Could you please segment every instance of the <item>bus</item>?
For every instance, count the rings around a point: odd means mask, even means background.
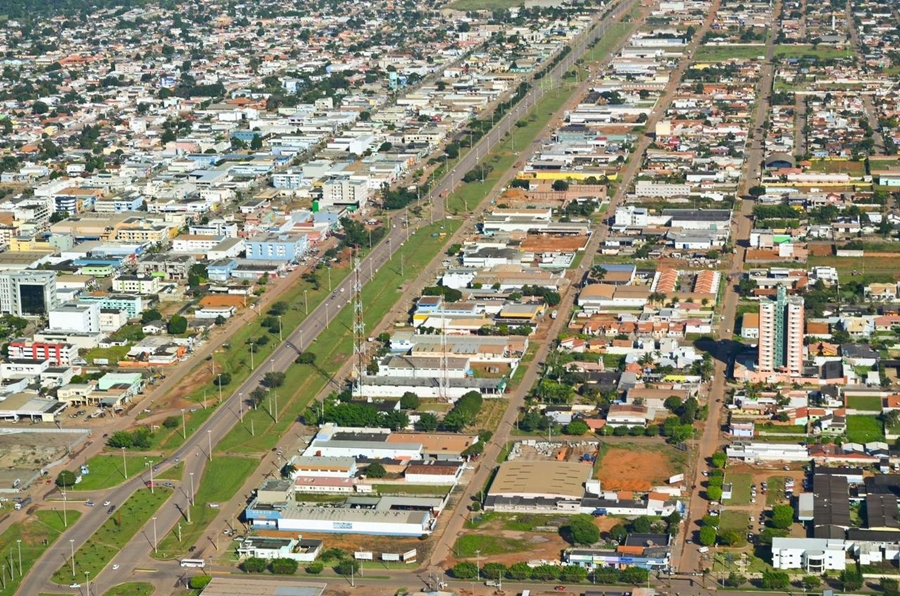
[[[184,568],[188,567],[201,568],[205,567],[205,559],[182,559],[180,562],[181,567]]]

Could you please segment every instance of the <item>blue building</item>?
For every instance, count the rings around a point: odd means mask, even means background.
[[[247,240],[246,245],[246,258],[250,260],[259,260],[296,262],[306,253],[309,247],[308,235],[304,234],[284,233],[270,233],[268,234],[260,234]]]
[[[207,267],[208,275],[209,280],[213,281],[224,282],[228,280],[237,266],[237,261],[234,259],[221,259],[209,263]]]

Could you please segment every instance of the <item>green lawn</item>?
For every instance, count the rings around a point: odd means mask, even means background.
[[[61,511],[38,511],[24,522],[11,525],[0,537],[0,552],[7,556],[11,552],[16,552],[14,558],[17,570],[15,579],[6,579],[5,588],[0,587],[0,595],[11,596],[17,593],[19,584],[22,576],[18,572],[18,547],[17,540],[21,540],[22,566],[22,574],[27,574],[34,564],[57,539],[64,530],[63,515]],[[81,512],[68,510],[67,519],[70,526],[76,523],[81,516]],[[46,540],[48,545],[42,544]]]
[[[787,425],[763,424],[756,426],[756,429],[763,432],[777,434],[802,435],[807,435],[806,427],[802,425]]]
[[[783,503],[785,499],[784,493],[785,483],[785,477],[781,476],[773,476],[768,478],[767,483],[767,487],[766,502],[768,506],[772,506]]]
[[[467,534],[458,538],[454,546],[454,552],[458,558],[476,558],[476,550],[480,551],[481,558],[490,556],[529,551],[530,546],[526,540],[479,534]]]
[[[171,496],[172,491],[156,487],[155,493],[145,489],[137,491],[113,513],[85,544],[75,552],[75,578],[83,579],[85,570],[90,573],[90,577],[94,577],[111,562],[116,555],[142,528],[159,508]],[[72,582],[72,572],[71,561],[66,561],[54,574],[52,579],[55,583],[66,585]],[[92,515],[107,515],[105,510],[98,508]],[[149,536],[152,541],[152,528],[148,528]]]
[[[157,475],[154,475],[154,480],[174,480],[179,481],[183,479],[184,462],[180,462]]]
[[[89,491],[110,488],[124,482],[126,478],[124,473],[126,464],[128,473],[131,478],[145,470],[145,462],[150,460],[142,456],[127,455],[124,463],[122,455],[111,455],[98,455],[91,458],[87,461],[89,474],[82,476],[82,481],[73,487],[72,491]],[[73,469],[78,473],[78,466]],[[155,458],[157,462],[160,458]]]
[[[129,582],[116,586],[105,592],[104,596],[151,596],[154,592],[154,588],[152,584],[140,582]]]
[[[373,489],[382,495],[401,494],[424,495],[429,496],[443,496],[450,492],[451,486],[410,485],[376,484]]]
[[[748,505],[751,501],[751,492],[750,488],[752,483],[752,476],[749,474],[726,474],[725,483],[733,483],[732,499],[726,502],[730,505]]]
[[[182,539],[179,543],[177,530],[173,529],[166,537],[161,536],[158,551],[153,557],[166,560],[178,557],[183,554],[203,536],[208,526],[217,516],[219,509],[207,507],[209,503],[224,503],[230,500],[244,483],[249,476],[259,466],[259,459],[240,457],[214,456],[207,466],[202,478],[195,480],[195,505],[190,507],[192,524],[187,524],[185,519],[181,525]],[[178,506],[184,506],[185,502],[178,502]]]
[[[777,45],[774,51],[776,57],[789,58],[815,58],[819,60],[831,60],[847,58],[852,58],[854,54],[853,48],[840,49],[824,46],[819,47],[816,49],[809,45]]]
[[[747,527],[749,522],[749,515],[745,512],[741,511],[725,510],[720,515],[720,530],[736,530],[740,532],[745,533]]]
[[[873,415],[851,415],[847,417],[847,437],[849,441],[857,443],[865,443],[873,441],[885,441],[882,422]]]
[[[736,45],[720,46],[702,45],[695,51],[694,58],[694,62],[720,62],[732,59],[756,59],[760,56],[764,56],[766,52],[765,46],[759,45],[755,46],[751,45]]]
[[[881,412],[882,408],[882,399],[877,396],[856,396],[848,398],[848,408],[852,409],[870,411]]]

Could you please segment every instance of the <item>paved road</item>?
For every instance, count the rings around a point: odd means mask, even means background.
[[[698,465],[693,469],[692,485],[699,488],[704,478],[701,473],[706,467],[706,461],[721,445],[722,414],[726,384],[729,349],[739,298],[736,287],[743,269],[752,221],[753,201],[741,200],[739,209],[734,216],[732,230],[735,250],[725,287],[721,323],[716,331],[719,347],[714,370],[714,379],[707,398],[709,413],[698,447],[697,458]],[[757,102],[751,132],[751,142],[744,165],[740,195],[745,197],[750,186],[756,184],[763,161],[763,134],[761,127],[769,110],[774,74],[774,40],[778,36],[779,20],[773,18],[773,26],[767,39],[766,56],[757,85]],[[686,543],[686,539],[695,539],[700,527],[699,523],[707,509],[707,503],[700,490],[694,490],[691,495],[684,531],[680,534],[678,544],[680,552],[677,562],[677,569],[682,572],[691,572],[700,569],[701,560],[696,539],[691,545]],[[773,9],[774,16],[780,14],[782,3],[778,0]]]
[[[873,130],[873,137],[874,147],[872,153],[878,155],[885,155],[885,146],[878,122],[877,113],[870,94],[865,92],[861,97],[865,114],[869,125]],[[859,36],[859,32],[853,17],[853,4],[848,0],[845,6],[845,13],[846,25],[854,50],[859,54],[862,50]]]

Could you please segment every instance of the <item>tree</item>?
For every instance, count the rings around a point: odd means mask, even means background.
[[[652,523],[650,519],[646,516],[640,516],[631,521],[630,526],[631,532],[636,533],[647,533],[651,532],[652,528]]]
[[[494,580],[498,580],[505,575],[507,569],[505,565],[501,563],[489,562],[484,565],[481,570],[481,573],[483,577]]]
[[[241,567],[246,573],[262,573],[266,568],[266,560],[258,557],[249,557],[242,562]]]
[[[579,419],[575,419],[563,427],[562,432],[568,435],[583,435],[591,431],[587,423],[583,420]]]
[[[634,585],[640,585],[645,584],[648,580],[649,574],[649,570],[638,567],[628,567],[619,572],[619,578],[622,582]]]
[[[155,321],[159,321],[163,319],[162,315],[158,310],[154,309],[149,309],[141,313],[141,323],[146,324]]]
[[[187,331],[188,323],[187,319],[181,315],[175,314],[170,319],[167,326],[167,332],[171,335],[179,335],[184,333]]]
[[[714,545],[717,537],[717,533],[715,528],[710,526],[704,526],[700,529],[699,536],[699,540],[701,545],[709,547]]]
[[[718,451],[711,456],[711,463],[714,468],[724,468],[725,464],[727,461],[727,456],[724,452]]]
[[[817,576],[809,575],[802,578],[802,583],[806,590],[813,590],[817,588],[821,583],[821,579]],[[882,587],[884,590],[884,580],[882,580]],[[897,584],[896,580],[890,580]],[[896,596],[896,591],[893,595]]]
[[[296,364],[307,365],[314,365],[316,361],[316,356],[314,353],[306,351],[299,354],[295,361]]]
[[[570,539],[574,544],[585,545],[595,544],[600,538],[600,531],[593,519],[590,515],[583,514],[579,514],[571,517],[567,526],[564,528]]]
[[[111,434],[107,441],[108,446],[116,449],[121,448],[132,448],[134,445],[132,434],[127,431],[116,431]]]
[[[775,505],[772,509],[772,516],[769,524],[774,528],[779,529],[789,529],[793,522],[794,510],[790,505]]]
[[[509,579],[518,580],[525,580],[530,577],[531,569],[526,562],[518,562],[509,567],[506,574]]]
[[[420,415],[418,422],[415,425],[417,430],[424,432],[433,432],[437,430],[439,425],[439,421],[435,415],[430,413],[424,413]]]
[[[272,388],[276,388],[281,387],[284,383],[286,379],[285,373],[281,372],[269,372],[264,375],[262,382],[266,387]]]
[[[271,561],[270,568],[273,574],[282,575],[290,575],[295,574],[298,568],[298,561],[286,558],[278,558]]]
[[[683,400],[678,396],[669,396],[664,402],[664,407],[668,410],[673,413],[677,413],[681,408],[683,404]]]
[[[618,524],[609,529],[609,540],[613,542],[621,544],[626,538],[628,534],[627,528],[622,524]]]
[[[783,590],[790,585],[790,577],[787,572],[772,570],[770,571],[764,571],[761,578],[763,588],[771,590]]]
[[[881,577],[880,586],[885,596],[898,596],[900,593],[900,583],[897,579]],[[817,585],[809,589],[814,589]],[[814,579],[819,580],[818,576]],[[805,583],[806,578],[804,578]]]
[[[842,584],[843,591],[848,592],[853,592],[859,590],[863,585],[863,578],[860,572],[855,569],[846,569],[840,573],[840,580]]]
[[[747,578],[733,571],[732,570],[724,581],[725,585],[728,587],[736,588],[741,586],[747,582]]]
[[[406,392],[401,396],[400,403],[401,409],[416,410],[420,405],[420,400],[418,396],[414,393],[410,392]]]
[[[261,134],[254,134],[250,144],[250,149],[256,151],[260,151],[263,147],[263,142]]]
[[[564,180],[555,180],[552,185],[552,190],[562,192],[569,190],[569,183]]]
[[[168,429],[173,429],[178,427],[179,423],[179,419],[175,416],[168,416],[162,421],[162,426]]]
[[[708,487],[706,492],[707,494],[707,498],[711,501],[720,501],[722,496],[723,491],[721,487],[714,486],[712,487]]]
[[[309,564],[305,569],[306,573],[317,575],[324,571],[324,564],[319,561],[314,561]]]
[[[595,567],[592,576],[592,582],[604,585],[609,585],[617,583],[619,580],[619,571],[613,567]]]
[[[383,465],[376,461],[370,464],[366,469],[366,477],[378,479],[383,478],[387,475],[387,473]]]
[[[475,563],[469,562],[459,562],[452,568],[451,573],[455,579],[472,579],[476,578],[479,572]]]
[[[533,568],[531,574],[531,579],[541,581],[553,580],[558,579],[560,573],[560,569],[557,565],[542,564],[544,565],[539,565]]]
[[[568,582],[577,583],[583,581],[587,578],[587,569],[578,565],[568,565],[563,567],[560,574],[560,580]]]
[[[32,105],[32,114],[39,115],[46,114],[49,110],[49,106],[44,102],[40,100],[36,100]]]
[[[62,470],[58,475],[55,481],[56,486],[63,488],[67,488],[75,485],[76,481],[76,477],[75,473],[69,470]]]
[[[341,575],[348,576],[354,574],[358,574],[359,570],[359,562],[355,560],[351,559],[343,559],[339,564],[334,567],[335,572]]]
[[[232,380],[232,375],[228,372],[222,372],[218,374],[214,380],[214,384],[217,386],[224,386],[230,384]]]
[[[719,536],[719,541],[722,545],[732,547],[742,546],[745,542],[744,536],[738,531],[733,529],[729,529],[722,532]]]
[[[765,186],[760,185],[756,185],[749,188],[748,193],[753,197],[758,197],[763,195],[767,192]]]

